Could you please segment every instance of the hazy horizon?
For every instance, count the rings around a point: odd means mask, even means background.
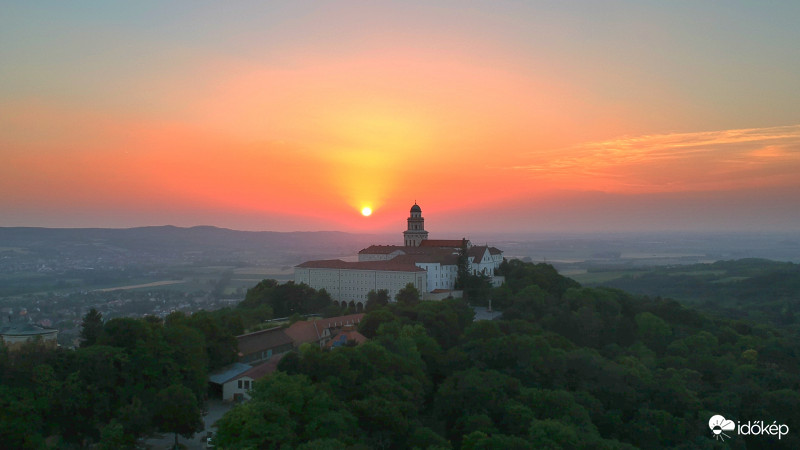
[[[687,236],[765,236],[800,237],[800,229],[782,229],[768,230],[758,229],[748,230],[744,229],[722,230],[652,229],[634,230],[535,230],[505,231],[488,231],[461,229],[446,229],[430,232],[429,239],[456,239],[467,238],[477,245],[486,242],[491,245],[491,240],[550,240],[591,238],[604,239],[614,239],[627,237],[668,236],[674,237]],[[171,228],[186,230],[204,228],[247,233],[340,233],[358,236],[373,236],[377,239],[374,243],[378,245],[402,245],[402,229],[384,230],[344,230],[326,229],[292,230],[285,231],[266,229],[252,229],[234,228],[209,224],[189,225],[184,226],[165,223],[156,223],[147,225],[102,227],[98,226],[0,226],[0,231],[16,229],[47,230],[125,230]]]

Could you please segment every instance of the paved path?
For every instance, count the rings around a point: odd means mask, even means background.
[[[476,306],[472,308],[475,312],[475,316],[474,321],[483,320],[493,320],[498,319],[502,316],[502,312],[494,310],[490,312],[488,309],[489,308]]]

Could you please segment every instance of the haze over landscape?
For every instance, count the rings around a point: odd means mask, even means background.
[[[208,225],[244,230],[395,232],[413,200],[419,201],[436,232],[607,231],[796,231],[800,213],[800,39],[798,2],[582,2],[235,2],[145,2],[127,3],[3,2],[0,31],[0,226],[83,227],[187,226]],[[374,211],[368,218],[359,213],[365,205]]]

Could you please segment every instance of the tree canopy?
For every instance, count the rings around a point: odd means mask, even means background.
[[[355,448],[721,448],[708,427],[708,419],[718,412],[736,420],[765,417],[792,427],[800,426],[800,411],[790,406],[798,397],[800,357],[797,337],[766,326],[709,317],[672,300],[653,299],[607,288],[586,288],[559,275],[551,266],[511,262],[504,265],[506,286],[491,291],[506,303],[502,320],[473,322],[473,313],[462,300],[399,301],[368,311],[358,328],[371,341],[360,346],[328,352],[310,346],[284,358],[278,368],[283,372],[255,385],[253,402],[233,409],[220,428],[225,448],[326,445],[330,447]],[[790,434],[778,441],[764,437],[737,436],[731,445],[752,448],[799,447],[798,436]],[[315,419],[327,421],[332,416],[340,420],[312,437],[307,426]],[[238,422],[254,420],[266,413],[263,425],[242,429]],[[269,428],[282,430],[255,436],[255,431]],[[303,403],[311,396],[325,406]]]
[[[473,310],[462,300],[423,301],[408,288],[409,300],[375,305],[357,325],[369,342],[328,352],[308,345],[283,357],[276,373],[255,383],[251,400],[235,407],[219,421],[218,445],[224,448],[435,448],[439,449],[530,448],[800,448],[800,435],[792,432],[778,440],[772,436],[736,435],[722,444],[714,439],[707,422],[716,413],[735,421],[762,420],[800,430],[800,340],[794,329],[706,314],[673,300],[628,293],[618,289],[585,287],[558,274],[551,266],[510,261],[501,267],[507,284],[489,291],[503,312],[501,320],[475,321]],[[81,349],[50,349],[32,343],[15,352],[0,346],[0,434],[10,448],[132,447],[138,438],[155,429],[190,434],[204,398],[208,367],[230,361],[232,336],[245,328],[242,313],[264,307],[311,304],[326,295],[297,285],[279,289],[277,284],[265,281],[242,307],[190,315],[177,313],[161,318],[109,319]]]

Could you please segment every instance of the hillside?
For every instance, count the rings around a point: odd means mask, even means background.
[[[747,319],[797,329],[800,316],[800,265],[788,262],[779,262],[760,259],[742,259],[704,264],[655,268],[619,273],[616,278],[597,283],[597,285],[621,289],[633,293],[656,297],[673,298],[695,306],[701,310],[713,315],[738,319]]]

